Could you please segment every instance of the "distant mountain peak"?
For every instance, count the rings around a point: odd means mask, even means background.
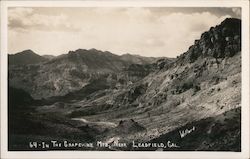
[[[100,52],[100,50],[94,49],[96,48],[92,48],[88,50],[91,51],[95,51]],[[103,51],[101,51],[101,52],[102,52]]]
[[[80,53],[80,54],[83,53],[111,53],[107,51],[104,51],[98,50],[94,48],[90,49],[82,49],[80,48],[74,51],[70,51],[68,52],[69,54]]]
[[[141,57],[141,55],[128,53],[124,53],[126,54],[122,54],[121,56],[132,56]]]
[[[18,53],[15,54],[36,54],[33,50],[29,49],[25,50],[24,50]]]
[[[21,52],[15,53],[17,54],[10,55],[8,56],[8,60],[10,65],[19,65],[34,64],[42,62],[46,60],[47,59],[37,54],[33,51],[29,49],[27,50],[25,50]]]
[[[43,57],[50,60],[56,57],[57,56],[51,55],[45,55],[41,56]]]

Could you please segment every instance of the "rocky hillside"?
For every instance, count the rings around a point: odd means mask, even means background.
[[[173,63],[161,64],[161,68],[151,73],[141,80],[127,87],[128,88],[117,91],[110,90],[108,94],[102,96],[90,98],[74,103],[76,107],[68,111],[71,117],[83,117],[91,120],[100,119],[106,121],[111,121],[118,122],[125,119],[133,119],[147,128],[147,133],[130,135],[122,138],[131,139],[138,139],[149,140],[182,126],[190,122],[201,120],[207,118],[216,116],[230,110],[241,106],[241,54],[240,50],[241,46],[240,36],[241,21],[237,19],[225,19],[220,25],[213,27],[202,35],[200,40],[196,40],[194,45],[192,46]]]
[[[171,148],[167,147],[162,149],[156,148],[134,148],[131,146],[130,148],[134,150],[156,150],[171,151],[175,150],[190,151],[194,150],[199,151],[199,150],[208,151],[212,149],[215,151],[240,151],[241,139],[241,108],[237,108],[226,112],[217,116],[211,117],[197,121],[192,122],[160,136],[160,137],[153,139],[149,142],[155,143],[159,143],[167,139],[172,142],[176,144],[181,147]],[[186,131],[184,130],[193,131],[187,134],[183,137],[180,136],[180,132]]]
[[[196,40],[194,44],[189,48],[187,52],[181,55],[180,59],[186,58],[190,63],[194,62],[199,58],[209,57],[213,57],[216,59],[221,59],[234,56],[237,53],[241,50],[241,20],[232,18],[228,18],[225,20],[219,25],[215,27],[211,27],[209,31],[203,33],[200,40]]]
[[[154,141],[159,142],[167,137],[179,145],[179,149],[170,149],[174,150],[215,150],[240,151],[240,141],[241,73],[241,23],[239,19],[228,18],[221,23],[202,34],[199,40],[195,40],[194,44],[176,59],[158,59],[155,63],[141,65],[122,60],[119,56],[106,52],[102,52],[95,50],[78,50],[62,55],[40,65],[31,65],[20,67],[11,67],[9,71],[9,82],[11,86],[21,87],[33,97],[48,97],[45,101],[41,100],[40,106],[35,106],[30,116],[40,123],[41,127],[64,127],[69,132],[86,135],[78,137],[85,139],[90,131],[91,141],[125,142],[125,143]],[[183,138],[179,138],[178,131],[195,126],[193,134]],[[52,102],[45,102],[58,95],[62,95]],[[56,132],[61,135],[65,132],[60,129]],[[134,150],[134,148],[128,147],[124,150]],[[229,124],[234,120],[236,124]],[[67,138],[69,133],[64,134]],[[46,121],[45,123],[39,121]]]

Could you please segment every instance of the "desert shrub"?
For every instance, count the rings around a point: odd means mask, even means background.
[[[187,90],[193,87],[193,83],[189,82],[185,83],[184,83],[182,87],[184,90]]]
[[[176,94],[180,94],[192,88],[193,88],[194,85],[192,81],[190,80],[188,80],[186,81],[180,85],[176,87],[176,91],[175,89]]]
[[[146,92],[147,88],[147,84],[142,84],[144,85],[140,85],[136,87],[135,88],[130,90],[127,94],[129,102],[129,103],[133,103],[137,98]]]
[[[198,85],[197,83],[194,87],[194,91],[195,93],[201,90],[199,83]]]
[[[169,105],[171,107],[175,107],[181,104],[181,100],[180,100],[175,99],[171,101]]]
[[[221,82],[228,79],[226,78],[228,77],[224,77],[220,75],[214,75],[210,81],[211,84],[216,85]]]

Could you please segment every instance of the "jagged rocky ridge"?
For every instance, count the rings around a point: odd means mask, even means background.
[[[211,27],[209,31],[203,33],[201,36],[200,40],[195,40],[195,44],[191,46],[188,51],[181,55],[180,58],[186,58],[191,62],[192,62],[196,61],[199,57],[203,58],[208,56],[216,58],[222,58],[231,57],[241,50],[241,30],[238,28],[241,28],[241,21],[238,19],[230,18],[225,19],[220,25],[218,25],[215,27]],[[187,56],[185,55],[188,54]]]
[[[194,45],[189,48],[188,51],[179,56],[176,60],[162,59],[150,65],[143,66],[136,64],[131,65],[121,70],[133,70],[132,73],[145,72],[145,67],[150,67],[148,73],[137,78],[132,83],[126,80],[130,78],[123,78],[123,83],[118,79],[112,78],[110,73],[107,78],[99,78],[92,83],[94,85],[87,85],[89,89],[84,89],[72,96],[76,99],[62,102],[59,100],[44,105],[43,100],[40,106],[34,106],[35,113],[30,116],[38,120],[49,121],[45,124],[52,123],[58,126],[58,121],[51,117],[55,114],[61,119],[59,123],[65,126],[74,134],[77,132],[86,131],[92,132],[88,138],[92,141],[98,140],[107,141],[111,141],[118,140],[123,142],[140,141],[160,141],[164,137],[169,137],[177,132],[190,126],[195,125],[201,137],[188,136],[183,139],[176,138],[177,144],[180,144],[180,148],[175,150],[190,150],[188,147],[192,144],[197,146],[191,147],[196,150],[215,150],[240,151],[240,125],[241,87],[241,20],[229,18],[223,21],[220,25],[213,27],[202,35],[200,40],[196,40]],[[128,125],[133,125],[123,127],[124,131],[129,133],[120,133],[121,121],[130,121]],[[231,129],[229,121],[237,120],[237,123]],[[220,126],[220,133],[212,133]],[[103,89],[94,89],[95,84],[100,88],[104,86]],[[220,147],[220,145],[230,145],[227,147]],[[109,87],[113,80],[115,84]],[[134,150],[130,146],[127,150]],[[114,76],[118,77],[121,72]],[[43,126],[48,127],[48,125],[42,124]],[[82,139],[84,136],[77,136]],[[185,142],[190,142],[189,146]],[[129,130],[132,126],[133,130]],[[220,139],[224,141],[216,140]]]

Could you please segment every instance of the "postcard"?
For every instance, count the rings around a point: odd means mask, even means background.
[[[1,1],[1,158],[158,158],[249,158],[249,2],[244,0],[212,1],[129,1]]]

